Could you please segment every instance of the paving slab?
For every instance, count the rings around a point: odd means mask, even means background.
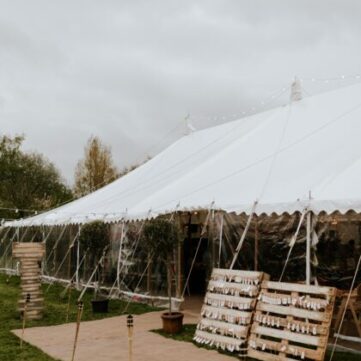
[[[193,343],[172,340],[149,331],[161,328],[161,312],[152,312],[134,317],[133,361],[218,361],[234,360],[234,358],[220,354],[216,351],[212,351],[196,347]],[[128,343],[126,323],[126,316],[120,316],[94,321],[81,322],[78,344],[75,361],[111,361],[128,360]],[[37,347],[54,358],[65,361],[71,361],[72,350],[75,332],[75,323],[64,324],[64,325],[30,328],[25,331],[24,341]],[[184,323],[197,323],[198,319],[195,313],[185,311]],[[20,338],[21,330],[15,330],[14,333]]]

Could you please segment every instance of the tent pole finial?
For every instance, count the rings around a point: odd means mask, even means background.
[[[193,125],[190,119],[190,114],[187,114],[187,115],[184,119],[186,127],[185,134],[186,135],[188,135],[196,131],[196,129]]]
[[[291,90],[290,101],[293,102],[299,101],[302,100],[302,89],[300,80],[299,80],[296,76],[291,86]]]

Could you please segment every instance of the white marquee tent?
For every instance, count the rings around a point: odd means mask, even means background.
[[[91,194],[55,209],[28,219],[10,222],[5,226],[62,225],[72,223],[84,223],[98,218],[107,222],[142,219],[176,211],[183,211],[210,208],[232,212],[249,214],[257,201],[255,213],[292,213],[307,208],[317,214],[323,211],[329,213],[336,211],[343,213],[352,210],[361,212],[361,83],[326,93],[291,102],[284,106],[218,126],[195,132],[183,137],[146,163],[125,176]]]

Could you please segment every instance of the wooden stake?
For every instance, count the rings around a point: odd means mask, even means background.
[[[74,341],[72,357],[71,361],[74,361],[75,353],[78,339],[80,324],[83,311],[83,302],[79,301],[78,304],[77,322],[76,327],[76,331]]]
[[[26,297],[25,304],[24,303],[23,318],[22,329],[22,333],[20,341],[20,348],[22,348],[24,335],[25,331],[26,322],[27,312],[27,307],[31,297],[29,293],[28,293]]]

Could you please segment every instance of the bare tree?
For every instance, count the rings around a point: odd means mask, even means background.
[[[75,181],[74,192],[77,197],[83,196],[113,181],[119,177],[119,174],[117,169],[113,162],[111,151],[110,147],[104,145],[98,137],[92,136],[88,141],[84,153],[84,158],[78,162],[75,172]]]

